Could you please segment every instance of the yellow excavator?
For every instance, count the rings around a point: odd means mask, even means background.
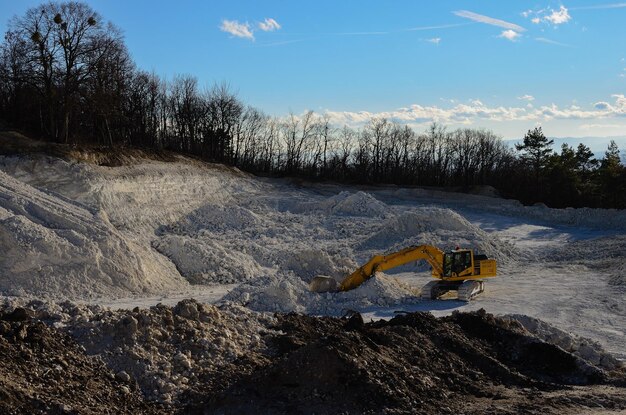
[[[427,261],[432,267],[432,276],[437,279],[426,284],[422,289],[421,299],[436,299],[449,291],[457,291],[458,300],[468,301],[484,291],[484,283],[482,279],[496,276],[496,259],[490,259],[485,255],[474,254],[474,250],[458,248],[449,252],[444,252],[436,247],[428,245],[421,245],[406,248],[400,251],[385,255],[376,255],[339,283],[334,278],[325,276],[316,276],[311,282],[309,287],[311,291],[320,293],[338,291],[348,291],[356,288],[370,278],[378,271],[385,271],[414,261],[423,260]]]

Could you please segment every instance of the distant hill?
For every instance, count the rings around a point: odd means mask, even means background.
[[[615,141],[619,147],[621,156],[623,161],[626,162],[626,135],[621,136],[591,137],[548,137],[554,140],[553,150],[560,152],[561,145],[565,143],[575,148],[577,147],[579,143],[582,143],[589,147],[598,159],[603,158],[611,139]],[[517,143],[519,143],[523,140],[521,139],[512,139],[504,140],[506,144],[512,147]]]

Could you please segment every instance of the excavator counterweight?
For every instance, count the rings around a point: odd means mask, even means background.
[[[421,298],[426,299],[435,299],[449,291],[457,291],[459,301],[468,301],[484,291],[484,283],[482,279],[496,276],[497,266],[495,259],[490,259],[485,255],[475,255],[472,249],[459,249],[449,252],[444,252],[436,247],[428,245],[410,247],[387,255],[376,255],[352,273],[339,283],[331,277],[321,276],[315,277],[309,285],[309,289],[314,292],[348,291],[356,288],[373,276],[376,272],[391,269],[414,261],[425,260],[432,266],[432,276],[438,280],[427,283],[423,288]]]

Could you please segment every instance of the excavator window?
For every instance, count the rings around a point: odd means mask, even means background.
[[[462,251],[460,252],[456,252],[446,253],[444,256],[444,277],[451,277],[452,273],[459,274],[465,270],[471,267],[471,251]]]
[[[447,253],[445,254],[444,255],[444,264],[443,268],[444,272],[444,277],[450,277],[452,272],[452,266],[453,254]]]

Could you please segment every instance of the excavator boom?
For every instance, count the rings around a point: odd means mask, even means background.
[[[466,301],[483,292],[484,286],[482,279],[496,276],[496,261],[488,258],[484,255],[474,255],[473,250],[461,249],[446,253],[436,247],[428,245],[410,247],[387,255],[376,255],[348,276],[339,284],[332,277],[319,276],[314,278],[310,284],[310,290],[316,292],[339,291],[348,291],[356,288],[370,278],[378,271],[385,271],[414,261],[423,260],[427,261],[432,267],[432,276],[440,281],[429,282],[422,290],[422,299],[434,299],[448,291],[457,291],[459,299]]]
[[[438,275],[443,276],[443,268],[442,268],[444,252],[435,247],[427,245],[421,245],[419,246],[409,247],[402,250],[385,256],[379,255],[375,256],[345,279],[342,282],[339,287],[339,291],[347,291],[356,288],[368,279],[378,271],[384,271],[412,262],[420,260],[426,260],[432,267],[434,276]]]

